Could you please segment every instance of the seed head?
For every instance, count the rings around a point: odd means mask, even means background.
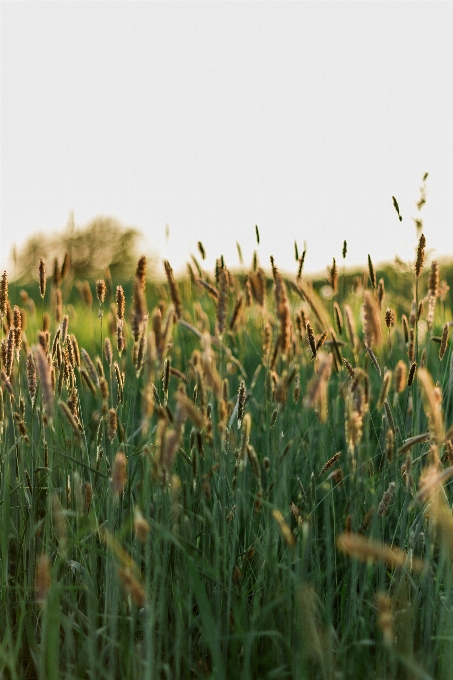
[[[8,280],[6,271],[5,270],[1,278],[0,285],[0,318],[7,316],[8,306]]]
[[[117,430],[117,414],[116,410],[112,408],[108,411],[107,430],[107,434],[110,441],[114,440]]]
[[[428,287],[429,289],[429,295],[436,298],[439,287],[439,269],[437,260],[431,263],[431,268]]]
[[[44,298],[46,289],[46,280],[47,276],[45,264],[43,259],[41,258],[40,257],[39,268],[39,280],[40,294],[42,298]]]
[[[378,513],[381,518],[387,511],[395,492],[396,486],[395,482],[391,482],[388,487],[387,491],[384,494],[380,503],[378,507]]]
[[[146,281],[146,264],[147,266],[146,256],[142,255],[139,259],[136,270],[136,278],[139,284],[140,289],[143,293],[145,291]]]
[[[176,320],[178,320],[181,318],[183,309],[180,295],[178,287],[174,276],[173,271],[168,261],[164,260],[164,265],[168,283],[170,291],[170,296],[175,309]]]
[[[105,281],[102,279],[97,281],[96,286],[96,292],[99,303],[101,305],[103,304],[105,300],[106,290],[106,285]]]
[[[33,406],[36,395],[37,389],[37,373],[35,360],[32,352],[28,352],[26,363],[27,381],[29,393],[31,400]]]
[[[423,267],[424,262],[425,252],[426,240],[423,234],[421,234],[417,250],[417,256],[415,268],[415,272],[416,278],[419,278]]]
[[[245,403],[246,393],[245,382],[241,381],[238,393],[238,408],[237,412],[238,424],[238,428],[241,427],[244,415]]]
[[[121,285],[118,285],[116,291],[117,316],[117,317],[121,322],[124,318],[125,308],[125,296],[123,288]]]
[[[127,460],[125,454],[122,452],[118,452],[115,457],[113,466],[112,477],[112,489],[115,496],[120,496],[123,492],[126,484],[127,474],[126,472],[127,468]]]
[[[443,330],[441,338],[441,342],[439,352],[439,356],[440,360],[442,360],[445,354],[447,346],[448,341],[449,327],[449,323],[445,323],[443,327]]]

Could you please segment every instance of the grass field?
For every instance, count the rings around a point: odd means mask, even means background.
[[[275,261],[266,276],[256,256],[249,273],[231,273],[221,258],[209,275],[195,259],[186,278],[176,282],[167,262],[165,284],[146,280],[146,260],[141,257],[133,281],[75,282],[68,260],[46,279],[44,263],[39,263],[40,281],[22,290],[1,278],[0,313],[2,318],[0,432],[0,678],[9,680],[202,678],[231,679],[451,678],[453,665],[453,525],[450,480],[453,470],[452,350],[448,338],[451,311],[446,269],[424,258],[424,237],[418,232],[412,265],[376,273],[370,258],[365,272],[346,276],[339,262],[329,266],[329,286],[314,285],[304,276],[302,255],[292,277],[282,276]]]

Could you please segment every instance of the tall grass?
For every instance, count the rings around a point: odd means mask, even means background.
[[[0,677],[9,679],[218,678],[451,678],[453,612],[452,585],[453,531],[450,484],[453,447],[448,291],[442,286],[434,292],[420,255],[411,267],[412,294],[404,300],[400,289],[380,282],[369,257],[369,275],[355,277],[352,283],[334,265],[329,269],[330,293],[322,298],[302,273],[303,254],[293,278],[283,277],[274,261],[268,278],[256,257],[248,275],[231,273],[221,257],[211,277],[194,258],[188,278],[176,282],[170,264],[165,261],[166,285],[146,281],[146,260],[140,258],[134,282],[80,282],[81,302],[75,303],[70,273],[36,285],[35,294],[8,290],[4,276],[0,293],[3,338],[1,355],[0,538]],[[407,316],[407,342],[402,323],[402,313]]]

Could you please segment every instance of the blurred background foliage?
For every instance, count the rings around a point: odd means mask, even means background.
[[[65,254],[69,253],[72,274],[76,278],[94,278],[108,268],[115,279],[128,279],[134,271],[140,253],[138,249],[142,233],[136,228],[124,225],[118,220],[110,216],[97,216],[84,226],[75,225],[73,214],[71,212],[65,231],[48,233],[44,232],[33,234],[15,254],[16,278],[23,284],[37,278],[39,258],[44,258],[49,275],[55,259],[61,264],[64,260]],[[148,272],[152,273],[154,259],[148,257]]]

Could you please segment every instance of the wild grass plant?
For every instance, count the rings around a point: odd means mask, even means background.
[[[6,272],[0,283],[1,346],[0,439],[0,677],[9,680],[203,678],[293,678],[299,680],[354,678],[450,678],[453,659],[453,522],[449,481],[453,471],[453,424],[449,294],[436,263],[425,263],[425,239],[421,234],[411,269],[412,296],[401,300],[401,289],[387,288],[369,258],[367,274],[356,276],[351,285],[334,260],[323,298],[304,275],[302,254],[293,277],[284,277],[272,258],[270,277],[261,269],[257,255],[249,273],[233,274],[221,257],[211,277],[194,258],[187,279],[176,281],[170,263],[164,262],[166,284],[146,282],[146,258],[140,258],[133,283],[103,279],[78,284],[80,303],[75,303],[69,262],[50,279],[41,260],[35,294],[9,290]]]

